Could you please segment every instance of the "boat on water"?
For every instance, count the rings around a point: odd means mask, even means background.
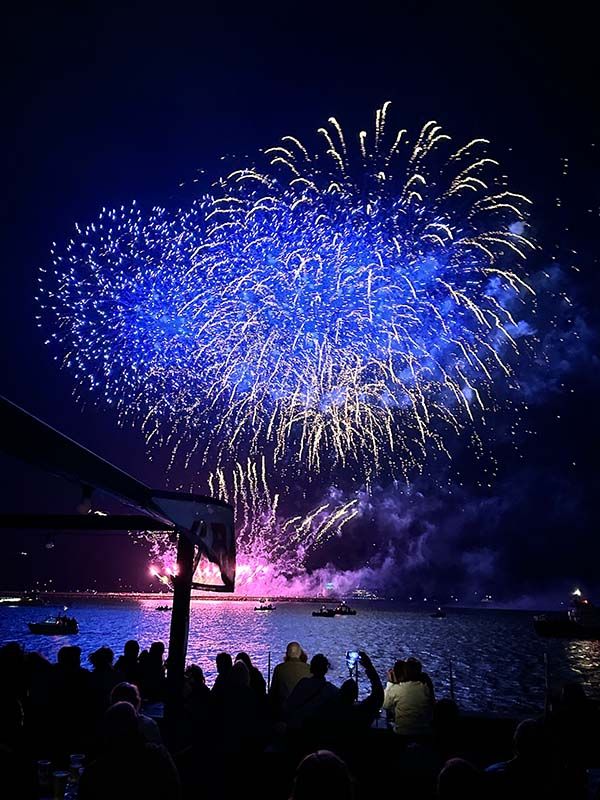
[[[56,617],[50,618],[42,622],[30,622],[28,625],[30,632],[34,634],[51,635],[70,635],[79,633],[77,619],[70,617],[59,613]]]
[[[36,592],[32,592],[16,597],[6,597],[0,598],[0,604],[12,607],[41,607],[46,605],[46,603]]]
[[[430,617],[437,619],[442,619],[447,617],[446,612],[442,610],[442,609],[438,607],[438,608],[435,612],[430,614]]]
[[[173,607],[165,605],[159,605],[161,606],[157,606],[155,610],[160,611],[171,611]]]
[[[571,605],[568,611],[538,615],[534,616],[533,624],[537,634],[544,637],[559,638],[568,638],[594,640],[600,640],[600,608],[596,607],[587,599],[583,597],[580,590],[576,589],[572,594]]]
[[[261,612],[266,612],[273,611],[275,610],[275,606],[273,604],[262,601],[259,605],[254,607],[254,611]]]
[[[345,601],[341,601],[341,602],[334,610],[335,615],[342,616],[354,616],[357,614],[356,610],[347,605]]]
[[[326,606],[322,606],[318,611],[313,611],[312,614],[313,617],[321,617],[332,618],[336,616],[336,611],[332,608],[327,608]]]

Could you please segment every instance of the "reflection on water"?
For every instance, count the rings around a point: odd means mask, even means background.
[[[581,679],[591,695],[600,698],[600,643],[539,639],[533,631],[531,614],[523,612],[452,610],[445,619],[432,619],[428,613],[402,610],[390,602],[358,602],[356,617],[314,618],[310,615],[315,606],[305,603],[280,603],[272,613],[255,613],[254,602],[192,601],[188,659],[201,665],[210,683],[214,677],[214,657],[221,649],[234,653],[245,649],[266,675],[270,652],[273,666],[280,661],[288,641],[299,640],[308,653],[325,652],[332,664],[332,681],[339,682],[347,677],[345,654],[348,649],[364,649],[369,653],[382,676],[398,657],[418,656],[433,679],[440,697],[449,694],[451,663],[457,700],[464,709],[522,715],[539,712],[544,702],[544,677],[543,654],[547,651],[552,684]],[[0,607],[0,641],[17,640],[53,659],[63,644],[79,644],[85,658],[96,648],[107,643],[118,655],[127,639],[136,638],[145,648],[154,640],[168,641],[169,613],[156,611],[159,600],[143,600],[119,603],[81,602],[68,611],[78,619],[81,634],[71,637],[45,637],[28,634],[26,622],[44,618],[58,609]]]

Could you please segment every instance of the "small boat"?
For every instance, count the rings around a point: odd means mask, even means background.
[[[171,611],[173,607],[165,605],[159,605],[161,606],[157,606],[155,610],[160,611]]]
[[[323,617],[332,618],[336,616],[336,612],[335,609],[323,606],[317,611],[313,611],[312,614],[313,617]]]
[[[581,593],[578,589],[573,592],[572,599],[572,606],[568,611],[551,614],[535,615],[533,622],[535,631],[540,636],[552,638],[567,638],[587,640],[600,640],[600,608],[594,606],[589,600],[582,597]]]
[[[254,607],[254,611],[261,612],[267,612],[275,610],[275,606],[271,603],[265,601],[267,600],[262,600],[259,605]]]
[[[46,605],[46,603],[37,593],[31,592],[33,593],[27,593],[21,596],[16,597],[0,598],[0,604],[6,605],[12,607],[41,607]]]
[[[34,634],[51,635],[67,635],[76,634],[79,632],[77,620],[72,617],[68,617],[59,613],[56,617],[47,619],[44,622],[28,623],[29,631]]]
[[[446,618],[447,615],[445,611],[438,607],[437,611],[434,611],[436,612],[430,614],[430,617],[438,619],[441,619]]]
[[[345,601],[342,601],[334,610],[335,615],[344,616],[353,616],[357,614],[356,610],[348,606]]]

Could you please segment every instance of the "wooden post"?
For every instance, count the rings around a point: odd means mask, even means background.
[[[173,601],[170,630],[167,679],[167,702],[164,714],[169,718],[178,717],[183,697],[183,686],[189,627],[189,619],[194,559],[194,544],[184,533],[178,532],[177,559],[177,573],[173,579]]]

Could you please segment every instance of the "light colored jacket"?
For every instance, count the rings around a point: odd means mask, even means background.
[[[420,681],[409,681],[411,682],[391,683],[386,684],[383,709],[394,711],[394,730],[398,735],[413,736],[419,736],[431,733],[432,704],[430,691],[426,684]]]

